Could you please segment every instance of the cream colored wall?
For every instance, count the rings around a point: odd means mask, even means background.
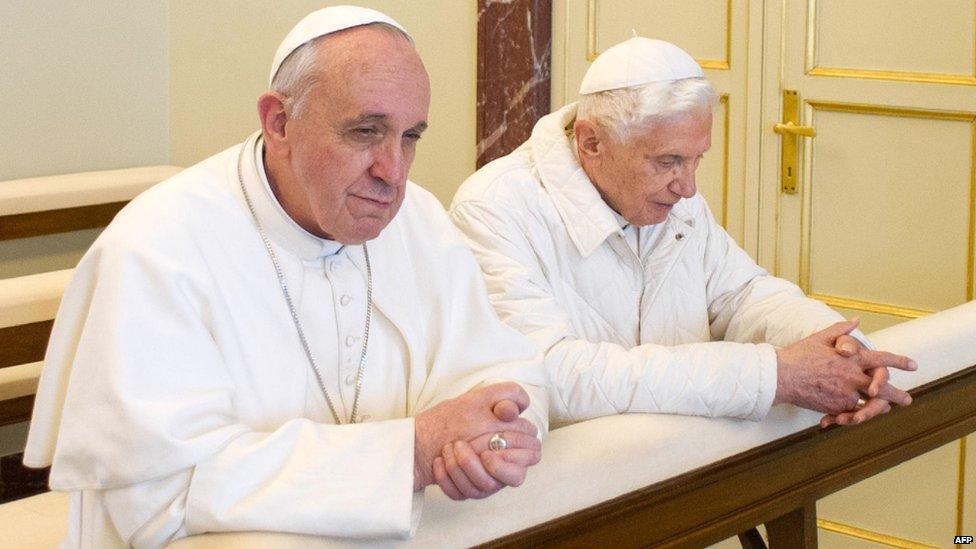
[[[0,146],[0,181],[53,174],[167,163],[169,156],[168,131],[168,80],[166,4],[152,0],[134,2],[29,0],[5,0],[0,3],[0,56],[3,60],[0,95],[4,109]],[[0,243],[0,278],[73,266],[94,238],[96,232],[86,231],[67,235]]]
[[[0,134],[0,181],[69,172],[98,170],[165,163],[168,158],[166,15],[166,4],[151,0],[134,2],[31,0],[6,0],[0,3],[0,55],[3,59],[0,92],[4,107],[3,130]]]
[[[170,131],[171,161],[178,165],[189,165],[241,141],[258,127],[255,100],[267,87],[268,72],[273,54],[280,40],[301,17],[324,5],[322,1],[280,0],[272,4],[265,2],[171,0],[169,4],[170,54]],[[453,0],[371,0],[356,3],[383,11],[398,21],[413,35],[431,78],[432,96],[428,130],[423,137],[411,174],[412,179],[435,193],[447,205],[460,182],[475,170],[475,112],[477,25],[476,2]]]

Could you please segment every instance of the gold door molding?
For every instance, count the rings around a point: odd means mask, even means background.
[[[974,61],[974,74],[949,74],[924,72],[859,69],[840,67],[824,67],[818,65],[817,52],[818,21],[817,0],[807,0],[807,25],[805,59],[805,74],[817,77],[837,77],[929,83],[965,85],[976,85],[976,39],[973,40],[973,48],[972,57]],[[976,21],[974,21],[974,30],[976,30]]]
[[[813,110],[854,113],[886,116],[970,122],[971,128],[971,157],[969,191],[966,282],[965,296],[967,301],[974,299],[974,251],[976,235],[976,113],[963,111],[947,111],[892,107],[878,105],[807,100],[803,102]],[[892,304],[871,302],[824,294],[812,293],[810,277],[811,253],[810,245],[812,224],[805,220],[810,214],[809,209],[812,181],[808,181],[801,216],[799,284],[804,293],[829,305],[867,312],[879,313],[908,318],[915,318],[929,314],[934,311],[905,307]]]
[[[964,515],[965,493],[966,464],[967,442],[968,437],[964,437],[959,440],[959,463],[958,474],[957,499],[956,535],[964,535]]]
[[[729,174],[730,170],[729,161],[729,148],[730,112],[729,97],[729,93],[722,93],[719,98],[719,102],[723,107],[723,130],[722,134],[723,138],[722,153],[722,192],[721,225],[727,229],[728,222],[729,198]]]
[[[731,65],[730,61],[732,21],[732,0],[726,0],[725,10],[725,54],[723,60],[695,59],[698,64],[704,69],[721,70],[731,70]],[[587,44],[587,61],[594,61],[600,53],[597,48],[596,26],[597,4],[597,0],[587,0],[587,15],[586,22]]]
[[[887,534],[880,533],[839,522],[818,518],[817,523],[818,528],[827,531],[841,534],[855,538],[878,543],[897,548],[910,549],[938,549],[935,546]]]

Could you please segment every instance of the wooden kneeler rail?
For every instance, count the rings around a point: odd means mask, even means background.
[[[0,241],[63,233],[80,230],[100,228],[107,226],[122,207],[126,205],[128,201],[26,213],[6,215],[0,216]]]
[[[21,325],[0,328],[0,368],[6,368],[43,360],[47,344],[54,320],[49,320]],[[6,400],[0,400],[0,426],[22,422],[30,420],[35,396],[32,394]]]
[[[174,166],[147,166],[115,170],[58,175],[0,182],[0,242],[105,227],[128,202],[149,187],[176,174],[181,168]],[[29,320],[19,320],[22,310],[10,322],[7,318],[0,330],[0,369],[23,366],[33,366],[28,374],[7,370],[4,384],[13,378],[19,387],[12,398],[9,393],[0,398],[0,426],[30,420],[35,395],[23,395],[24,375],[36,375],[36,363],[43,360],[53,321],[55,301],[51,311],[33,315]],[[31,300],[32,294],[17,284],[27,286],[32,276],[43,277],[56,271],[3,280],[5,296],[18,296]],[[50,299],[51,294],[39,295],[40,300]],[[0,309],[0,318],[8,312]]]
[[[976,431],[976,365],[912,390],[913,404],[857,426],[827,428],[812,427],[732,457],[593,506],[486,543],[480,547],[558,546],[581,547],[603,546],[626,547],[701,547],[726,539],[759,524],[765,524],[771,548],[817,547],[816,501],[828,495],[938,447]]]

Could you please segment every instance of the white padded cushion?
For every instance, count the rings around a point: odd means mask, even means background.
[[[29,395],[34,395],[36,391],[43,362],[40,361],[32,363],[0,368],[0,401],[9,400]]]
[[[4,181],[0,182],[0,215],[8,215],[110,203],[130,200],[151,186],[179,172],[182,168],[171,166],[149,166],[126,169],[80,173]]]
[[[2,534],[3,546],[21,548],[54,548],[67,534],[69,498],[67,494],[59,492],[49,492],[10,502],[0,505],[0,530]]]
[[[54,319],[63,293],[75,270],[67,269],[4,279],[0,279],[0,328]]]

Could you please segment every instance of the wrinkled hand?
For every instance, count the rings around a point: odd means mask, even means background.
[[[885,365],[872,367],[866,371],[872,380],[865,394],[867,398],[864,407],[834,415],[825,415],[820,422],[821,428],[834,424],[844,425],[857,424],[888,412],[895,403],[904,406],[911,404],[912,400],[911,396],[889,385],[889,373],[887,365],[913,371],[918,367],[911,359],[890,353],[866,349],[856,338],[846,334],[838,337],[835,343],[835,350],[844,357],[855,357],[865,367],[880,363]],[[883,396],[892,396],[890,390],[896,391],[893,398],[884,398]],[[851,322],[858,322],[855,318]]]
[[[469,498],[479,499],[492,495],[506,486],[520,486],[525,479],[527,468],[538,463],[541,458],[541,442],[535,437],[522,432],[502,431],[502,436],[507,442],[506,450],[494,451],[489,449],[489,441],[494,433],[486,433],[470,441],[459,441],[445,445],[440,456],[434,459],[433,470],[436,482],[448,497],[455,500],[461,500]]]
[[[445,446],[456,441],[473,441],[487,433],[488,438],[496,432],[524,434],[534,438],[537,433],[536,427],[526,419],[517,416],[529,406],[529,396],[517,383],[505,382],[481,388],[442,402],[415,416],[415,441],[414,490],[420,490],[435,481],[433,466],[435,458],[442,456]]]
[[[910,404],[911,398],[908,394],[888,384],[888,366],[911,371],[918,368],[912,359],[891,353],[864,349],[848,334],[858,326],[858,320],[840,322],[782,349],[777,350],[778,369],[777,390],[774,403],[787,402],[834,416],[834,422],[857,423],[888,411],[890,402],[902,405]],[[858,400],[863,395],[871,397],[870,404],[855,411]],[[828,417],[821,424],[828,424]]]

